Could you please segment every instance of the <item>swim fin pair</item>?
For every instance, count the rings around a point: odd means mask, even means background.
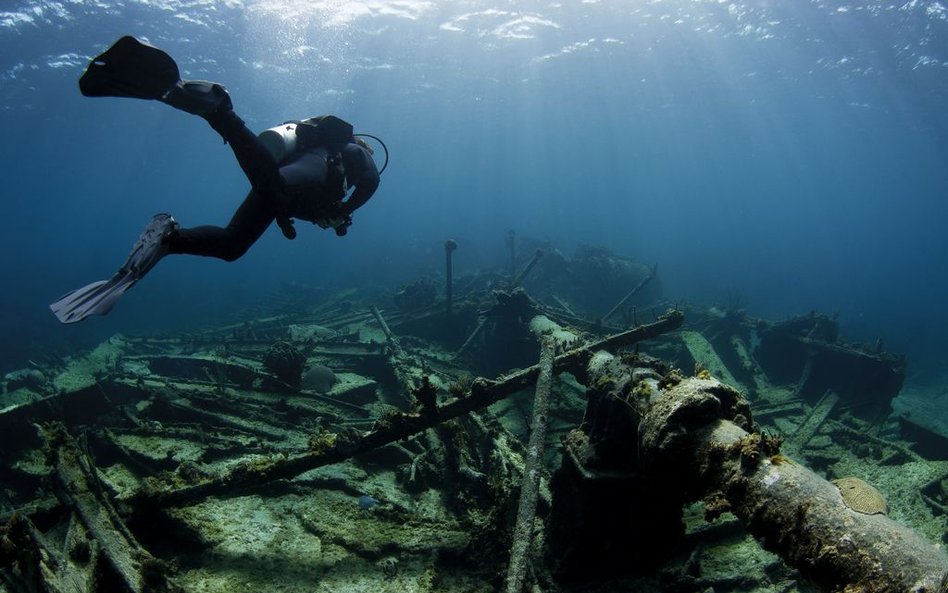
[[[206,81],[181,81],[178,66],[172,57],[162,50],[130,36],[123,36],[106,51],[92,60],[79,81],[80,92],[86,97],[119,97],[158,100],[183,111],[205,117],[221,109],[232,109],[231,101],[224,87],[217,83]]]
[[[222,85],[205,81],[181,81],[177,63],[164,51],[130,36],[124,36],[103,53],[92,60],[79,81],[80,90],[85,97],[119,97],[158,100],[189,113],[207,117],[232,109],[230,98]],[[81,321],[90,315],[103,315],[109,312],[120,297],[146,274],[169,251],[167,240],[179,226],[169,214],[157,214],[146,227],[134,246],[125,263],[110,279],[95,282],[66,294],[49,306],[61,323],[73,323]]]
[[[49,306],[61,323],[73,323],[81,321],[90,315],[103,315],[109,312],[120,297],[151,270],[170,250],[166,240],[179,228],[177,223],[169,214],[157,214],[146,227],[135,244],[126,261],[116,274],[108,280],[98,281],[68,293]]]

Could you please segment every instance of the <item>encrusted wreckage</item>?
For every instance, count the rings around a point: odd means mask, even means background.
[[[595,590],[621,580],[643,590],[751,590],[767,585],[787,590],[948,592],[948,560],[943,550],[948,514],[948,464],[925,459],[895,435],[886,414],[904,379],[904,360],[873,347],[841,343],[835,320],[815,313],[775,325],[734,310],[662,306],[657,270],[589,247],[571,260],[548,250],[533,250],[518,274],[454,277],[452,260],[458,244],[447,241],[444,298],[433,298],[428,278],[385,296],[350,291],[317,295],[295,286],[282,313],[182,336],[111,339],[86,355],[8,375],[1,404],[0,592],[131,591],[343,590],[503,591]],[[712,554],[734,544],[754,555],[761,547],[783,558],[758,571],[716,574]],[[918,485],[896,492],[873,482],[889,472]],[[613,287],[608,291],[579,291],[578,281]]]

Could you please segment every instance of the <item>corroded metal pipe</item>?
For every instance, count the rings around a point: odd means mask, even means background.
[[[524,468],[516,523],[514,527],[506,585],[506,593],[522,593],[529,565],[530,549],[533,544],[534,524],[540,480],[543,469],[543,454],[547,427],[549,403],[556,346],[554,339],[549,336],[542,336],[540,360],[538,364],[539,370],[536,386],[530,434],[524,461]]]
[[[512,229],[508,231],[505,243],[510,253],[510,273],[512,277],[516,272],[516,236],[515,231]]]
[[[680,382],[652,401],[640,424],[641,457],[651,478],[674,486],[689,500],[706,500],[706,515],[712,518],[727,510],[735,514],[766,549],[777,554],[816,585],[828,591],[858,591],[869,593],[944,591],[948,580],[948,556],[918,534],[886,516],[883,511],[848,501],[839,486],[779,453],[779,441],[770,436],[746,432],[748,421],[733,402],[741,402],[741,396],[732,388],[713,379],[689,378]],[[855,498],[867,498],[868,487],[863,484],[864,491]],[[742,420],[743,428],[733,420]]]
[[[519,286],[524,279],[538,262],[543,255],[543,250],[537,249],[534,255],[517,277],[513,279],[509,287],[511,290]]]
[[[602,317],[601,321],[605,322],[617,312],[621,308],[625,305],[625,303],[635,295],[657,275],[657,264],[650,268],[649,274],[642,280],[628,293],[607,313]]]
[[[457,247],[457,243],[452,239],[447,239],[444,244],[446,261],[446,285],[445,289],[446,299],[446,312],[447,316],[451,316],[453,307],[453,274],[452,255]]]
[[[392,348],[396,355],[401,356],[403,353],[398,339],[392,331],[376,306],[372,305],[370,308],[372,315],[380,326],[388,343]]]

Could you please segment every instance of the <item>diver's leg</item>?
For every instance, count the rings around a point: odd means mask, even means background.
[[[282,183],[277,162],[258,138],[233,111],[231,99],[222,85],[204,81],[180,81],[162,100],[170,106],[204,118],[214,130],[220,134],[226,143],[230,145],[241,168],[254,188],[264,193],[279,192],[282,188]]]
[[[273,156],[259,139],[231,109],[227,109],[208,114],[205,118],[213,129],[219,133],[232,150],[238,163],[253,187],[263,194],[275,194],[283,190],[283,184],[278,165]]]
[[[255,190],[251,190],[247,197],[235,213],[228,225],[224,228],[210,225],[178,230],[168,241],[169,253],[178,254],[188,254],[214,257],[228,261],[234,261],[243,255],[259,238],[274,219],[275,214],[272,205],[268,199]]]

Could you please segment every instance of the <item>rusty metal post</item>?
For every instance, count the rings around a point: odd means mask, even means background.
[[[453,274],[452,255],[457,247],[457,243],[452,239],[447,239],[444,244],[446,261],[446,285],[445,289],[446,299],[446,315],[450,317],[453,312]]]
[[[510,253],[510,273],[512,278],[516,273],[516,235],[514,230],[510,229],[505,240],[505,244]]]

